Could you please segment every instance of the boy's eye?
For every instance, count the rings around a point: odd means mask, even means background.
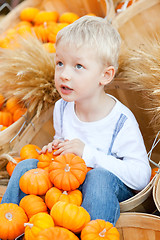
[[[84,67],[80,64],[77,64],[76,67],[78,69],[80,69]]]
[[[61,67],[62,65],[63,67],[63,63],[59,61],[59,62],[56,63],[56,65]]]

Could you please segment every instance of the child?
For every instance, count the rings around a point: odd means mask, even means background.
[[[71,152],[83,158],[87,165],[93,169],[87,173],[84,183],[80,186],[83,196],[83,201],[82,205],[89,213],[92,219],[103,219],[112,223],[115,225],[120,215],[120,209],[119,202],[126,200],[134,195],[134,190],[139,191],[145,187],[149,182],[151,172],[144,143],[136,120],[131,111],[114,97],[105,93],[104,86],[110,83],[113,79],[118,66],[118,58],[120,46],[120,36],[113,26],[104,19],[99,17],[84,16],[59,32],[56,39],[55,74],[55,86],[62,98],[56,102],[54,110],[54,122],[55,134],[53,142],[43,147],[41,152],[45,153],[48,148],[49,153],[54,149],[56,149],[55,155]],[[23,167],[28,163],[21,163],[15,168],[14,175]]]

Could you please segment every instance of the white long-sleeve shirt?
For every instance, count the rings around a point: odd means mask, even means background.
[[[125,184],[132,189],[137,190],[141,190],[150,182],[151,170],[149,163],[145,146],[138,124],[134,116],[130,110],[114,97],[112,96],[115,99],[116,103],[111,112],[104,118],[98,121],[90,122],[83,122],[77,118],[74,108],[74,102],[65,102],[61,99],[56,102],[54,110],[54,124],[55,134],[54,139],[60,138],[69,140],[77,138],[84,142],[85,145],[82,157],[88,167],[96,168],[99,167],[105,168],[114,174]]]

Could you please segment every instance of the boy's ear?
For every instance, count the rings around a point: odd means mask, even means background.
[[[101,85],[106,85],[110,83],[113,79],[115,75],[115,68],[112,66],[108,66],[110,67],[105,67],[102,73],[102,76],[100,82]]]

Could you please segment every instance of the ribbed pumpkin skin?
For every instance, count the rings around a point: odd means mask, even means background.
[[[37,164],[38,169],[39,168],[43,168],[43,169],[48,167],[50,164],[55,158],[55,155],[54,157],[53,152],[56,150],[53,150],[50,154],[47,150],[45,154],[41,153],[43,154],[40,154],[38,158],[39,162]]]
[[[52,188],[50,188],[46,193],[45,198],[45,202],[48,208],[51,209],[56,202],[61,201],[69,203],[77,204],[75,205],[80,206],[82,202],[82,194],[79,190],[75,190],[67,192],[68,191],[59,190],[58,188],[54,187]]]
[[[56,225],[59,226],[66,228],[76,233],[80,232],[86,225],[90,220],[90,216],[89,214],[83,207],[73,204],[60,201],[56,202],[58,203],[55,203],[51,210],[50,214],[52,217]]]
[[[34,195],[28,195],[24,197],[20,200],[19,206],[23,208],[27,215],[29,219],[34,215],[40,212],[43,212],[47,213],[47,207],[42,198],[38,196]]]
[[[83,159],[71,153],[66,153],[68,154],[57,156],[53,162],[49,165],[49,176],[51,180],[51,181],[54,185],[56,187],[65,191],[69,191],[77,189],[84,181],[86,176],[87,171],[87,167]]]
[[[38,168],[34,169],[32,169],[24,173],[20,179],[19,184],[20,188],[23,192],[27,194],[40,195],[44,195],[52,186],[52,184],[49,178],[48,173],[48,172],[42,169]]]
[[[37,237],[40,231],[46,228],[54,227],[54,222],[52,218],[49,214],[45,213],[38,213],[34,215],[30,218],[29,223],[26,224],[25,231],[25,240],[33,240],[37,239]]]
[[[52,227],[50,228],[45,229],[41,231],[40,231],[36,239],[39,240],[79,240],[79,238],[73,233],[67,229],[60,227]]]
[[[12,203],[3,203],[5,204],[0,204],[0,238],[3,239],[14,239],[20,235],[24,233],[24,223],[28,221],[28,218],[23,209],[17,205]]]
[[[81,240],[100,240],[104,239],[109,240],[120,240],[120,235],[118,231],[110,222],[106,222],[105,220],[97,219],[89,222],[83,229],[81,233]]]

